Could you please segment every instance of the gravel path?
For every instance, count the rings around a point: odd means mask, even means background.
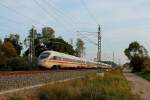
[[[126,78],[131,84],[131,88],[133,93],[136,94],[140,95],[143,100],[150,100],[150,82],[132,73],[124,73],[124,74]]]

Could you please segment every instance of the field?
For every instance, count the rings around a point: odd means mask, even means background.
[[[69,81],[61,83],[58,83],[51,85],[46,86],[39,89],[37,93],[29,93],[28,96],[12,96],[10,100],[50,100],[140,100],[139,96],[135,95],[134,95],[130,92],[130,88],[127,81],[120,70],[114,70],[116,71],[106,72],[104,76],[104,77],[94,74],[88,75],[81,79]]]

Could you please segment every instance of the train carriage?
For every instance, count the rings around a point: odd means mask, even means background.
[[[54,51],[46,51],[42,52],[38,58],[38,65],[41,66],[45,67],[46,68],[52,69],[67,68],[97,68],[97,62],[89,61],[88,61],[85,59],[78,57],[77,57],[70,55]],[[103,63],[103,67],[105,66]]]

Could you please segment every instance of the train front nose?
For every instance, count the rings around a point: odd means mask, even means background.
[[[46,66],[46,60],[44,59],[40,60],[39,59],[37,65],[40,66],[44,66],[42,67]]]
[[[44,66],[44,68],[47,64],[47,60],[50,55],[50,53],[48,52],[45,52],[41,53],[38,59],[38,64],[37,62],[38,66]]]

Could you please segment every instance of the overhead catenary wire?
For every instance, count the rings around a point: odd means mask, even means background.
[[[78,36],[80,36],[86,40],[88,42],[93,44],[97,46],[98,44],[92,40],[87,36],[83,34],[79,33],[78,32]]]
[[[0,34],[0,39],[7,37],[5,38],[7,38],[10,33],[20,34],[18,33],[20,32],[13,31],[8,27],[4,27],[0,26],[0,33],[4,33],[2,34]],[[5,37],[4,35],[5,33]],[[1,36],[2,36],[2,37],[1,38]]]
[[[49,15],[49,12],[46,10],[48,9],[46,9],[42,6],[38,0],[33,0],[38,7],[44,12],[46,16],[51,18],[52,17],[54,18],[52,19],[56,19],[54,17]]]
[[[14,13],[17,13],[15,14],[20,15],[27,19],[32,21],[34,24],[36,21],[36,24],[41,24],[39,25],[43,24],[42,25],[44,24],[42,23],[38,20],[38,21],[34,18],[32,18],[32,17],[25,14],[21,12],[20,12],[17,10],[13,8],[11,8],[7,5],[3,3],[0,3],[0,7],[1,6],[8,9]],[[43,8],[43,10],[48,16],[49,17],[53,16],[51,14],[50,16],[50,12],[49,9],[46,9],[45,6],[41,6],[43,5],[39,3],[41,2],[35,4],[39,5],[37,6],[40,7],[42,10]],[[57,11],[57,15],[65,16],[65,14],[62,9],[58,9],[56,6],[52,6],[52,8],[53,8]],[[20,24],[21,26],[21,24],[25,26],[27,25],[28,27],[28,24],[21,22],[9,19],[6,18],[7,20],[15,23],[16,24]],[[69,19],[68,22],[71,20],[71,21],[77,19],[71,16],[71,17],[68,16],[67,18]],[[64,23],[64,20],[62,24],[61,22],[62,26],[63,27],[67,27],[63,24],[66,24],[66,20]],[[59,19],[55,17],[55,19],[54,16],[53,18],[57,23]],[[49,4],[51,3],[46,0],[43,0],[48,2],[46,3],[45,4],[49,5],[47,4],[51,5]],[[66,28],[63,29],[67,29],[67,32],[69,28],[70,29],[69,27],[68,29]],[[34,1],[36,2],[37,0]],[[54,4],[53,0],[52,1]],[[80,25],[75,25],[78,26]],[[72,24],[74,24],[73,22]]]
[[[96,46],[97,46],[97,42],[96,44],[94,41],[87,39],[89,38],[84,38],[87,42],[92,44]]]
[[[11,29],[16,30],[25,29],[23,28],[28,27],[30,26],[23,23],[10,19],[6,17],[3,17],[4,18],[3,22],[0,22],[0,28],[3,29],[4,28],[5,29],[9,29],[10,30]],[[6,21],[10,22],[8,23],[12,22],[12,24],[4,24],[2,23]],[[19,29],[17,25],[20,24]],[[1,19],[2,16],[0,16]],[[16,24],[16,25],[15,26],[15,24]]]
[[[65,13],[63,9],[63,8],[57,6],[53,0],[52,0],[49,2],[48,0],[44,0],[42,1],[46,2],[46,4],[53,8],[55,10],[57,15],[62,16],[64,17],[65,21],[69,22],[71,24],[76,28],[79,26],[76,24],[80,23],[75,21],[77,18],[74,17]],[[69,20],[68,21],[68,19],[69,19]]]
[[[97,38],[97,32],[93,32],[85,31],[75,31],[83,35],[90,39],[92,38],[92,40],[96,40]],[[96,34],[95,35],[95,33],[96,33]],[[86,34],[87,35],[85,35],[85,34]]]
[[[14,25],[1,25],[0,27],[2,28],[6,28],[7,29],[9,28],[9,29],[18,30],[18,27]],[[22,29],[23,27],[19,27],[19,30]],[[11,27],[11,28],[10,27]]]
[[[8,6],[0,2],[0,6],[1,6],[13,12],[14,13],[18,14],[24,17],[25,18],[30,19],[30,21],[31,21],[35,24],[40,24],[38,25],[44,24],[34,19],[30,16],[28,16],[20,12],[19,12],[16,10],[12,8],[11,8]]]
[[[59,10],[65,14],[67,14],[63,11],[65,11],[64,8],[60,7],[59,5],[59,8],[54,0],[51,0],[51,2],[54,6],[55,8],[58,7],[58,11]],[[68,15],[67,13],[68,18],[69,16],[71,20],[75,22],[75,19],[77,24],[80,22],[78,18],[81,18],[79,17],[75,17],[71,15]]]
[[[69,17],[66,18],[65,13],[54,6],[48,1],[47,0],[43,0],[44,3],[45,1],[45,4],[52,8],[53,8],[53,12],[56,14],[54,15],[56,15],[60,18],[62,18],[63,17],[64,24],[66,24],[66,22],[68,26],[69,25],[73,26],[74,29],[75,27],[75,26],[71,20]],[[70,20],[68,20],[69,18]],[[56,12],[54,12],[54,11],[55,11]],[[68,19],[67,20],[67,18],[68,18]],[[64,16],[65,16],[65,17],[64,17]]]
[[[97,20],[93,14],[89,9],[85,1],[84,0],[80,0],[81,2],[81,3],[87,11],[87,12],[95,24],[98,25],[98,21]]]
[[[28,24],[23,22],[17,21],[13,19],[8,18],[0,15],[0,18],[2,18],[7,21],[12,22],[16,24],[19,24],[25,26],[31,26]]]
[[[65,24],[67,23],[63,22],[61,22],[63,21],[59,19],[61,18],[56,18],[55,16],[51,14],[51,10],[50,12],[49,10],[44,7],[46,6],[43,6],[38,0],[32,0],[35,1],[35,2],[40,9],[41,7],[41,9],[48,17],[53,19],[57,25],[57,23],[60,24],[61,24],[64,29],[64,30],[71,31],[69,29],[71,28],[67,28]]]

